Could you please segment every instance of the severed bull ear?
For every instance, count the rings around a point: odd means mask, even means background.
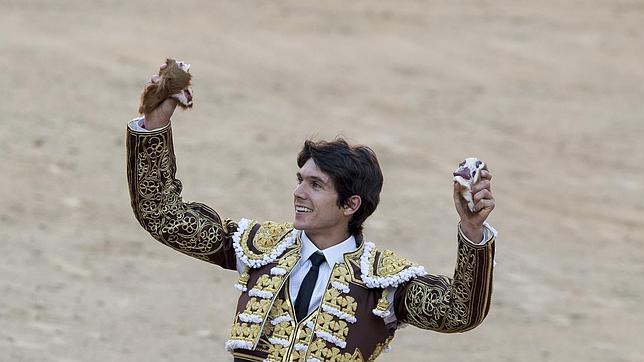
[[[460,184],[461,188],[461,195],[466,201],[471,212],[475,212],[472,193],[472,186],[480,180],[482,170],[487,170],[486,164],[482,161],[474,157],[470,157],[465,159],[460,163],[458,168],[453,172],[454,180]]]
[[[146,86],[141,96],[141,103],[139,109],[139,113],[144,114],[149,113],[160,105],[164,101],[168,98],[174,98],[182,108],[192,108],[192,103],[191,75],[189,72],[190,64],[172,59],[167,59],[164,67],[159,72],[159,81]]]

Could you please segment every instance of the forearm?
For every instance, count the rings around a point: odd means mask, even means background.
[[[235,257],[230,237],[237,227],[233,222],[223,222],[217,213],[208,206],[198,203],[184,203],[181,197],[182,183],[175,178],[176,162],[173,148],[171,127],[167,124],[165,127],[146,132],[138,131],[128,128],[127,135],[127,170],[132,209],[138,221],[156,240],[181,252],[199,259],[218,264],[225,268],[235,269]]]
[[[494,235],[486,244],[476,245],[466,240],[463,234],[459,231],[459,242],[457,264],[453,279],[444,276],[430,275],[416,278],[397,290],[395,298],[396,317],[401,321],[425,329],[448,333],[466,331],[475,327],[481,323],[487,314],[490,306],[492,287],[492,278],[494,255]]]

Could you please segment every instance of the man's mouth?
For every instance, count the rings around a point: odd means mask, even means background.
[[[314,211],[311,209],[306,207],[300,206],[296,206],[295,208],[296,212],[301,213],[308,213]]]

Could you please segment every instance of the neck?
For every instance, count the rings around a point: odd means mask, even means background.
[[[324,234],[307,231],[305,231],[307,236],[313,243],[318,249],[323,250],[330,247],[337,245],[349,238],[350,234],[347,230],[342,233],[328,234]]]

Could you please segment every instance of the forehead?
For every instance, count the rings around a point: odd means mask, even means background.
[[[325,173],[317,166],[312,158],[309,158],[303,166],[299,169],[298,173],[301,177],[306,178],[317,178],[321,180],[326,183],[330,180],[330,177]]]

